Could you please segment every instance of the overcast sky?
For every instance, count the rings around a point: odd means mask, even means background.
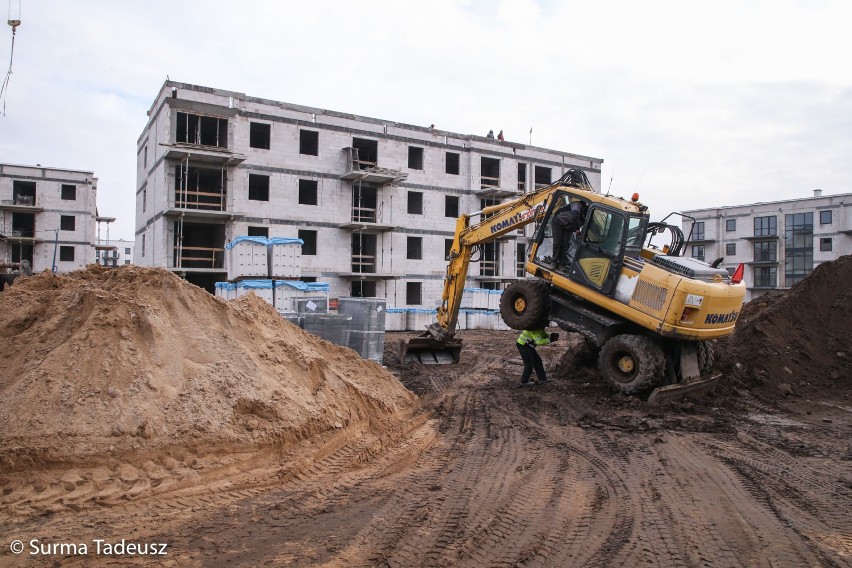
[[[146,113],[167,75],[173,80],[237,91],[249,95],[457,132],[484,135],[489,129],[504,130],[508,141],[528,143],[539,146],[603,158],[603,189],[625,197],[637,190],[657,220],[670,211],[812,196],[816,187],[828,194],[852,193],[852,76],[850,72],[852,1],[602,1],[464,0],[326,2],[322,1],[110,1],[1,0],[2,8],[21,13],[4,117],[0,117],[0,162],[91,170],[99,179],[99,213],[117,217],[110,237],[133,238],[136,141],[146,122]],[[8,65],[12,28],[6,27],[0,40],[0,65]]]

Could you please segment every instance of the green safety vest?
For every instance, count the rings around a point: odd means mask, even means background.
[[[532,342],[537,346],[551,344],[549,334],[543,329],[538,330],[526,330],[521,333],[517,341],[518,344],[526,344]]]

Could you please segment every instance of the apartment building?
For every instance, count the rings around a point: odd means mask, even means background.
[[[683,231],[690,239],[686,254],[710,262],[721,257],[723,266],[731,273],[739,263],[746,263],[747,301],[769,290],[788,288],[808,275],[818,264],[852,253],[852,193],[823,196],[821,190],[814,190],[814,196],[806,198],[699,210],[684,211]]]
[[[30,262],[34,272],[55,268],[57,272],[67,272],[83,267],[95,258],[96,193],[97,179],[92,172],[35,166],[0,164],[0,263],[18,263],[25,260]]]
[[[304,240],[301,256],[303,280],[328,282],[332,296],[385,297],[389,306],[433,306],[440,297],[449,246],[459,213],[473,212],[552,182],[569,168],[582,169],[599,192],[601,159],[487,138],[252,97],[237,92],[166,81],[148,112],[149,120],[138,140],[135,264],[164,267],[211,291],[215,282],[225,280],[224,245],[238,236],[295,237]],[[471,268],[469,286],[497,288],[523,275],[522,261],[530,232],[529,228],[483,247]]]
[[[119,239],[98,240],[98,246],[96,263],[105,266],[113,268],[133,263],[133,249],[135,245],[135,241]]]

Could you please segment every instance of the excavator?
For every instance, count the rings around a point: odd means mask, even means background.
[[[519,330],[539,329],[553,325],[581,335],[596,355],[601,375],[614,391],[630,395],[648,395],[651,403],[713,389],[721,375],[713,372],[713,340],[732,334],[745,297],[742,263],[732,274],[713,263],[682,256],[689,243],[679,226],[662,221],[651,222],[647,206],[640,203],[637,193],[629,200],[595,192],[583,171],[570,169],[556,182],[512,200],[458,217],[436,320],[421,336],[400,343],[400,360],[432,364],[458,363],[463,344],[456,330],[469,265],[483,245],[531,223],[538,224],[527,250],[525,269],[527,276],[508,285],[501,295],[500,314],[507,326]],[[581,213],[579,229],[568,234],[569,244],[553,243],[560,212],[572,207]]]

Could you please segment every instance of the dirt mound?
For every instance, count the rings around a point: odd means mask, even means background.
[[[852,383],[852,262],[852,256],[848,255],[831,262],[820,264],[809,276],[786,292],[762,296],[745,305],[733,335],[718,343],[719,362],[727,377],[725,382],[733,386],[745,387],[764,399],[775,399],[797,394],[809,396],[832,398],[839,392],[848,392]]]
[[[379,365],[356,356],[351,350],[324,341],[283,320],[270,306],[251,294],[236,302],[223,302],[165,270],[129,267],[113,270],[91,267],[62,277],[46,273],[21,279],[0,297],[0,473],[41,463],[70,462],[93,455],[187,445],[211,444],[222,448],[294,443],[316,434],[355,425],[362,429],[376,428],[416,405],[415,397]]]

